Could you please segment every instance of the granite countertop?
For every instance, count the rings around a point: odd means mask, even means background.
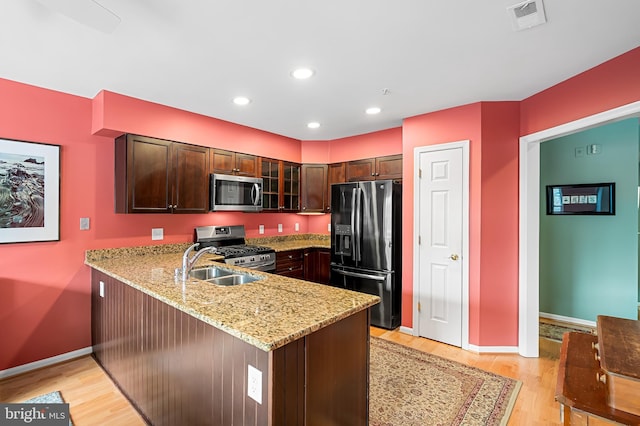
[[[323,248],[330,249],[330,239],[329,235],[317,234],[293,234],[295,235],[256,238],[248,239],[246,243],[251,244],[267,246],[272,248],[277,252],[300,249],[313,248]]]
[[[380,299],[376,296],[336,288],[329,286],[219,263],[220,256],[205,254],[199,259],[195,267],[211,265],[252,275],[262,279],[250,283],[233,286],[220,286],[195,279],[191,279],[184,283],[174,276],[175,269],[181,266],[182,253],[190,244],[179,244],[117,249],[90,250],[86,252],[85,264],[106,274],[265,351],[271,351],[378,303]],[[316,241],[309,241],[299,238],[296,242],[276,241],[264,245],[301,248],[316,247]]]

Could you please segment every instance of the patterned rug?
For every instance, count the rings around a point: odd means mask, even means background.
[[[540,321],[539,326],[539,337],[547,339],[562,342],[562,338],[564,333],[569,332],[576,332],[591,333],[595,334],[595,329],[591,327],[586,326],[572,325],[566,325],[553,323],[549,323],[544,321]]]
[[[23,402],[27,403],[65,403],[59,391],[55,391],[47,394],[42,395],[32,398]]]
[[[413,349],[372,336],[371,341],[370,368],[370,411],[369,418],[371,426],[381,426],[474,425],[505,425],[510,415],[518,393],[521,386],[521,382]]]
[[[28,400],[24,401],[24,403],[45,404],[50,404],[65,403],[64,399],[59,391],[55,391],[49,393],[32,398]],[[69,426],[73,426],[72,420],[69,418]]]

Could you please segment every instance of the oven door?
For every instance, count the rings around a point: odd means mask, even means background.
[[[231,175],[211,174],[210,179],[211,211],[241,211],[254,212],[262,210],[262,192],[263,182],[262,178],[235,176]]]

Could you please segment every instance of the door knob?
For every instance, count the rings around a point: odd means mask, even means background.
[[[450,257],[451,260],[455,261],[459,259],[459,256],[456,254],[452,254]]]

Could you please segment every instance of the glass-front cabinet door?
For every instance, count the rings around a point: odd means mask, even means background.
[[[300,177],[300,165],[297,164],[284,162],[283,165],[283,209],[290,211],[300,211],[300,193],[299,189]]]
[[[280,165],[280,161],[263,158],[261,160],[261,176],[263,179],[263,202],[262,200],[263,210],[268,210],[277,211],[280,209],[279,196],[280,172],[279,174]]]
[[[260,175],[263,179],[263,210],[272,211],[299,211],[300,207],[300,165],[295,163],[286,162],[279,160],[265,158],[261,158],[261,170]]]

